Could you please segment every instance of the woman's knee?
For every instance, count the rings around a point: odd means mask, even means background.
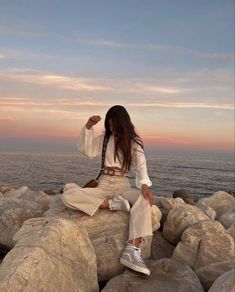
[[[74,183],[66,183],[63,188],[64,192],[71,189],[81,188],[78,184]]]
[[[121,195],[130,202],[131,205],[134,205],[135,203],[142,194],[141,190],[137,189],[125,189],[127,190],[120,191],[119,194]]]

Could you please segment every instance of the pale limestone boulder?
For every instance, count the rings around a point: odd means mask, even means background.
[[[230,208],[226,210],[217,220],[218,221],[227,229],[234,223],[235,223],[235,208]]]
[[[52,197],[41,191],[31,191],[27,186],[23,186],[16,189],[12,189],[5,191],[4,196],[0,201],[0,244],[4,245],[10,248],[13,246],[12,237],[19,229],[25,220],[30,218],[42,216],[43,212],[48,209],[51,201],[52,201]]]
[[[153,259],[157,260],[161,258],[171,258],[174,250],[175,246],[171,244],[163,237],[162,232],[158,231],[155,231],[153,235],[151,249],[151,259]]]
[[[175,291],[186,292],[204,292],[204,290],[200,283],[199,279],[191,269],[190,267],[177,261],[173,259],[162,258],[162,259],[156,261],[146,260],[146,264],[151,271],[151,275],[146,277],[140,275],[129,270],[120,275],[115,277],[109,281],[102,291],[103,292],[141,292],[145,291],[150,292],[171,292]]]
[[[0,245],[3,245],[9,248],[12,248],[14,244],[12,238],[15,233],[19,230],[22,225],[24,221],[30,218],[42,216],[44,210],[41,205],[35,202],[27,200],[15,198],[4,198],[0,200]]]
[[[158,206],[160,209],[160,211],[163,207],[162,203],[161,202],[162,200],[167,198],[169,197],[162,196],[156,195],[158,196],[154,196],[154,204]]]
[[[120,258],[128,238],[129,218],[129,214],[120,211],[98,210],[92,217],[78,210],[74,210],[65,206],[61,200],[60,195],[57,195],[53,202],[51,203],[50,208],[42,215],[45,217],[50,217],[65,218],[71,220],[76,224],[81,224],[86,228],[97,257],[97,261],[98,277],[99,281],[105,281],[120,273],[124,270],[124,266],[120,262]],[[144,239],[140,245],[144,259],[150,257],[152,236],[144,237]],[[157,207],[154,207],[153,214],[154,217],[153,222],[155,230],[159,225],[156,217],[160,218],[160,214]]]
[[[153,232],[159,229],[160,227],[160,223],[162,216],[162,214],[160,210],[156,205],[152,205],[151,209],[152,211],[152,222]]]
[[[190,205],[185,203],[175,208],[170,209],[169,213],[168,214],[167,219],[163,227],[163,235],[169,242],[173,244],[177,244],[179,241],[183,232],[190,226],[200,221],[207,220],[209,220],[209,218],[205,213],[195,206]],[[174,200],[178,200],[181,198],[176,198],[178,199],[174,199]]]
[[[186,203],[181,197],[177,197],[175,198],[162,198],[160,202],[166,213],[166,219],[170,210],[175,208],[179,208],[183,207],[184,208],[189,207],[187,208],[193,212],[193,213],[197,212],[199,215],[201,212],[197,210],[200,209],[207,217],[213,220],[214,220],[216,215],[215,211],[211,208],[202,203],[197,203],[197,205],[194,204],[196,203],[191,202],[190,204]],[[192,205],[195,207],[190,209],[190,206],[188,205]],[[166,221],[167,220],[165,220],[163,224],[164,225]]]
[[[65,219],[45,218],[34,218],[26,221],[20,230],[15,234],[14,239],[16,243],[14,247],[5,257],[0,266],[0,292],[39,292],[43,291],[52,292],[56,291],[77,292],[86,292],[99,291],[97,280],[96,257],[92,246],[86,231],[83,227],[70,221]]]
[[[207,206],[206,202],[202,200],[200,200],[196,203],[196,207],[197,207],[203,211],[211,220],[215,220],[216,216],[216,213],[214,209],[209,206]]]
[[[165,209],[163,205],[162,204],[162,200],[169,199],[169,197],[161,196],[155,196],[154,205],[156,205],[159,209],[161,212],[161,218],[160,222],[161,226],[163,226],[167,218],[167,217],[169,210]]]
[[[226,272],[217,278],[208,291],[209,292],[235,292],[235,269],[233,269],[231,270]]]
[[[182,198],[178,197],[176,198],[162,198],[160,202],[161,202],[161,204],[165,209],[169,211],[174,208],[179,208],[183,205],[184,207],[186,204]]]
[[[227,229],[226,228],[226,232],[234,239],[235,242],[235,222]]]
[[[19,198],[19,196],[25,193],[30,190],[27,186],[22,186],[18,188],[11,188],[3,193],[6,195],[4,196],[8,197],[12,197],[10,196],[17,198]]]
[[[44,210],[47,210],[52,199],[52,197],[44,192],[42,191],[34,191],[30,190],[27,186],[23,186],[17,189],[11,189],[11,190],[4,193],[4,197],[7,198],[14,198],[26,200],[30,201],[35,202],[41,205]]]
[[[201,198],[198,202],[197,204],[199,204],[203,201],[205,205],[210,207],[215,210],[216,214],[216,219],[220,217],[227,209],[231,208],[235,208],[235,198],[231,195],[224,191],[219,191],[214,193],[212,193],[214,194],[206,198]]]
[[[234,243],[233,239],[219,222],[209,220],[207,221],[202,221],[195,224],[188,228],[182,235],[181,241],[177,244],[172,257],[177,260],[189,265],[198,276],[204,288],[208,289],[218,276],[231,269],[232,269],[235,263],[234,252]]]
[[[173,198],[161,197],[161,198],[159,202],[160,207],[161,205],[162,218],[160,224],[161,222],[161,226],[165,226],[164,225],[167,219],[169,211],[174,208],[178,208],[182,206],[183,205],[185,206],[186,204],[182,198]]]

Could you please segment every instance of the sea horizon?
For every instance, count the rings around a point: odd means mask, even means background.
[[[148,155],[182,155],[203,156],[209,156],[216,157],[220,156],[225,158],[226,157],[230,158],[235,160],[235,150],[233,151],[216,151],[210,150],[202,151],[204,150],[181,149],[173,151],[171,150],[153,149],[146,147],[145,148],[145,154]],[[80,153],[76,148],[74,149],[62,149],[64,150],[58,149],[52,149],[54,150],[46,149],[0,149],[0,153],[24,153],[28,154],[39,153],[43,153],[47,154],[52,153]]]
[[[161,153],[157,152],[153,153],[146,151],[146,157],[148,174],[152,183],[151,189],[156,196],[164,196],[168,197],[172,196],[173,192],[180,189],[185,189],[196,199],[210,195],[214,192],[219,191],[235,191],[235,171],[234,158],[229,155],[215,155],[214,153],[186,154]],[[81,186],[91,179],[97,177],[100,167],[101,156],[91,159],[77,151],[71,152],[31,151],[0,151],[0,159],[1,163],[0,174],[0,183],[6,183],[16,187],[27,186],[32,190],[36,191],[50,189],[57,191],[66,183],[76,183]],[[129,178],[132,186],[135,187],[135,176],[133,171],[129,173]]]

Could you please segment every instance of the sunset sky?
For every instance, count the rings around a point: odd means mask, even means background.
[[[76,151],[76,140],[82,127],[91,115],[101,115],[102,121],[94,127],[96,134],[101,133],[106,112],[113,105],[120,104],[126,107],[137,130],[148,150],[175,152],[209,152],[232,153],[234,146],[234,12],[234,0],[148,0],[144,1],[134,0],[110,0],[94,1],[88,0],[46,1],[0,0],[0,151],[14,150],[41,151]]]

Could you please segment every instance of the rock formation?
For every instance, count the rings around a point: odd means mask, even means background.
[[[0,259],[0,292],[38,292],[42,291],[91,292],[99,291],[102,282],[103,291],[122,292],[128,291],[193,292],[203,291],[214,292],[234,291],[234,264],[235,225],[234,220],[235,198],[222,190],[195,203],[186,193],[177,191],[174,198],[156,197],[155,203],[152,207],[152,216],[153,236],[145,237],[141,244],[142,255],[151,272],[150,277],[131,271],[120,264],[119,260],[128,236],[129,214],[120,211],[98,210],[95,215],[91,217],[77,210],[71,209],[64,205],[61,199],[61,195],[51,190],[41,191],[33,191],[24,186],[15,189],[8,185],[0,185],[0,255],[4,260]]]

